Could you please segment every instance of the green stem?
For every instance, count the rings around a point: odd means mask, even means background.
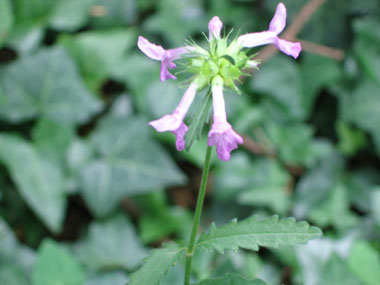
[[[205,196],[210,164],[211,159],[212,147],[208,146],[207,148],[205,161],[202,176],[201,183],[198,195],[196,207],[194,217],[192,229],[190,238],[189,243],[187,249],[186,265],[185,274],[185,285],[189,285],[191,273],[192,257],[193,259],[194,251],[195,241],[200,220]]]

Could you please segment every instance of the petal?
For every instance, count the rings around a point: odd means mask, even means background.
[[[226,123],[214,123],[213,126],[208,135],[209,138],[208,143],[209,146],[215,145],[217,154],[220,159],[226,161],[230,159],[230,153],[232,150],[237,148],[239,144],[243,143],[242,137],[234,131],[229,123],[225,122]]]
[[[185,146],[185,142],[184,137],[188,129],[187,125],[183,123],[182,123],[178,129],[174,131],[172,131],[176,136],[176,148],[179,152],[180,151],[184,150]]]
[[[216,85],[212,87],[213,110],[214,114],[214,116],[213,114],[214,122],[226,122],[227,118],[226,117],[225,104],[223,94],[223,87],[219,85]]]
[[[176,65],[173,61],[180,58],[181,55],[188,52],[192,51],[192,48],[184,47],[179,47],[181,48],[172,49],[165,51],[161,59],[162,63],[161,65],[160,78],[162,82],[163,82],[168,79],[176,79],[176,76],[175,76],[169,72],[169,69],[172,69],[176,67]]]
[[[291,56],[296,59],[298,57],[301,50],[301,44],[298,42],[291,42],[278,38],[277,39],[275,45],[284,53]]]
[[[160,72],[160,78],[162,82],[165,82],[165,80],[170,79],[177,79],[175,78],[177,77],[170,73],[168,69],[172,68],[176,67],[175,66],[174,62],[173,64],[165,62],[162,62]],[[174,63],[174,67],[173,66]]]
[[[281,33],[284,29],[286,24],[286,20],[287,14],[285,5],[283,3],[279,3],[277,6],[275,14],[270,23],[269,30],[270,32],[274,32],[277,35]]]
[[[152,59],[157,60],[161,60],[165,53],[165,50],[160,46],[150,43],[148,40],[141,36],[139,36],[138,39],[138,46],[141,51],[147,56]]]
[[[220,33],[223,26],[223,24],[219,17],[215,16],[209,21],[208,25],[209,31],[209,38],[211,41],[212,36],[217,39],[221,38],[220,37]]]
[[[176,114],[172,114],[170,115],[166,115],[157,120],[156,120],[149,122],[149,126],[150,125],[157,130],[155,131],[162,132],[169,131],[173,131],[177,130],[180,126],[182,122],[182,119]]]
[[[254,47],[262,45],[274,43],[277,37],[276,33],[269,31],[263,31],[265,32],[251,33],[243,35],[238,38],[238,42],[244,47]]]

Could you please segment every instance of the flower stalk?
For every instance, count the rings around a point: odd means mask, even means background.
[[[193,223],[190,237],[187,249],[186,256],[185,279],[184,284],[189,285],[191,274],[192,259],[195,251],[195,242],[201,216],[204,200],[206,192],[208,178],[210,165],[211,161],[212,147],[208,145],[206,153],[205,161],[202,176],[200,187],[197,200],[196,206]]]

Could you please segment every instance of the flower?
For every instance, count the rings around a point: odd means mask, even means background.
[[[155,131],[161,132],[170,131],[176,135],[176,147],[178,151],[182,151],[184,149],[185,145],[184,137],[188,129],[187,125],[183,121],[184,118],[195,96],[198,85],[194,82],[190,84],[190,85],[186,91],[178,105],[172,114],[163,116],[160,119],[149,122],[149,124],[157,130]]]
[[[238,42],[244,47],[254,47],[267,44],[273,44],[282,51],[282,52],[295,58],[297,58],[301,50],[301,46],[299,42],[290,42],[279,38],[278,35],[284,30],[286,23],[286,9],[284,3],[279,3],[274,16],[270,23],[269,30],[267,31],[255,33],[251,33],[243,35],[238,38]]]
[[[225,109],[225,105],[223,95],[223,86],[217,83],[212,87],[212,94],[214,115],[213,116],[213,124],[211,129],[208,135],[208,145],[210,146],[215,145],[217,154],[220,159],[226,161],[230,159],[230,152],[238,147],[238,144],[243,144],[243,138],[232,129],[231,125],[227,122]],[[222,78],[216,78],[220,80]]]
[[[208,25],[209,31],[209,40],[211,40],[213,36],[216,39],[220,39],[220,33],[223,26],[223,24],[220,19],[219,17],[215,16],[209,21]]]
[[[173,49],[165,50],[160,46],[153,44],[143,37],[139,35],[138,40],[138,46],[141,51],[150,58],[161,62],[160,78],[163,83],[167,79],[177,79],[174,75],[169,72],[169,69],[172,69],[176,67],[176,65],[173,61],[180,58],[181,55],[185,53],[189,52],[193,49],[190,47],[182,47]]]

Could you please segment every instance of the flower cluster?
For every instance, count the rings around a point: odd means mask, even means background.
[[[239,91],[235,84],[243,74],[243,70],[248,67],[257,67],[258,62],[247,56],[245,49],[267,44],[273,44],[282,52],[293,57],[297,58],[301,50],[300,44],[287,41],[277,36],[285,29],[286,19],[286,9],[283,3],[279,3],[274,16],[269,25],[269,30],[261,32],[244,34],[229,42],[229,36],[221,37],[221,32],[223,24],[217,16],[213,17],[208,24],[209,32],[209,52],[196,44],[167,50],[150,42],[141,35],[138,39],[138,46],[141,51],[150,58],[161,62],[161,68],[160,77],[163,82],[168,79],[177,79],[169,70],[176,67],[175,60],[182,58],[187,60],[186,70],[193,74],[189,86],[178,105],[172,114],[168,114],[157,120],[148,123],[159,132],[169,131],[175,134],[177,150],[182,151],[185,146],[185,135],[188,129],[184,119],[197,92],[208,86],[211,88],[213,104],[213,123],[208,135],[208,146],[216,146],[218,157],[222,160],[229,160],[231,151],[243,143],[243,138],[233,130],[227,119],[223,94],[223,86]]]

